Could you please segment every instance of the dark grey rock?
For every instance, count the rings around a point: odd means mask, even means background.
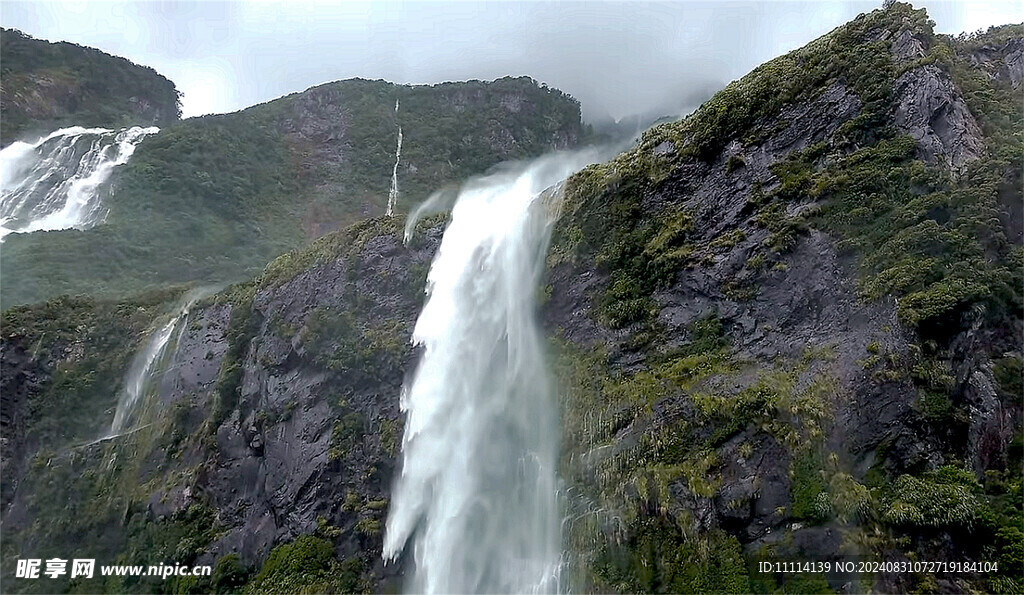
[[[893,40],[891,44],[891,51],[896,62],[901,63],[913,62],[915,60],[922,58],[926,55],[926,41],[917,35],[910,29],[903,29]]]
[[[1011,38],[1001,45],[993,44],[986,44],[971,50],[965,55],[971,64],[987,74],[991,78],[1009,85],[1014,88],[1018,88],[1024,78],[1024,38]]]
[[[895,125],[915,139],[922,157],[929,163],[941,163],[955,170],[959,169],[968,162],[977,159],[982,153],[982,133],[971,112],[948,76],[935,65],[927,65],[909,70],[899,77],[893,86],[896,99],[893,117]]]

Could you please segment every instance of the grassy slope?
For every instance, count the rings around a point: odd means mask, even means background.
[[[397,123],[404,129],[403,166],[400,171],[401,211],[446,183],[457,182],[500,161],[536,155],[557,146],[573,145],[583,133],[576,100],[524,78],[508,78],[488,83],[475,81],[427,86],[399,86],[381,81],[351,80],[332,83],[231,114],[189,119],[168,127],[142,143],[130,162],[118,173],[109,202],[111,212],[105,225],[90,230],[37,233],[7,238],[0,255],[6,278],[0,293],[4,305],[36,301],[64,293],[120,294],[162,284],[194,280],[235,281],[256,275],[270,259],[324,232],[384,211],[394,158]],[[393,109],[396,98],[402,103],[397,117]]]

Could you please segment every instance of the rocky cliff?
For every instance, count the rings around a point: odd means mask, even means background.
[[[806,47],[768,63],[732,84],[687,119],[650,130],[635,149],[573,178],[554,245],[547,315],[566,397],[566,471],[581,491],[574,537],[579,557],[579,579],[591,589],[634,591],[814,591],[1014,590],[1020,578],[1021,302],[1020,171],[1020,26],[995,30],[979,38],[955,40],[934,35],[923,11],[896,4],[858,18]],[[1001,560],[999,574],[864,573],[777,575],[750,572],[751,560],[835,560],[847,555],[889,561],[949,559]]]
[[[1022,300],[1020,51],[1024,30],[1016,25],[961,40],[934,35],[924,12],[899,3],[866,15],[736,81],[687,118],[650,129],[633,149],[571,177],[551,248],[542,309],[563,408],[563,478],[568,487],[570,578],[576,590],[638,592],[1020,591],[1022,573],[1021,446]],[[3,565],[8,573],[14,556],[60,554],[71,542],[106,560],[216,563],[210,580],[173,579],[172,590],[275,592],[387,589],[403,568],[380,565],[381,535],[401,432],[398,393],[416,358],[408,340],[421,303],[425,274],[445,226],[442,216],[421,222],[408,246],[395,219],[370,219],[273,261],[254,281],[231,288],[192,308],[144,426],[128,435],[93,443],[117,398],[116,370],[172,306],[170,294],[116,303],[84,300],[18,308],[5,312],[0,355],[4,418]],[[874,572],[775,574],[757,573],[755,561],[997,561],[989,573]],[[110,580],[66,585],[85,590],[145,589],[148,585]]]
[[[71,126],[102,127],[114,128],[132,125],[165,125],[179,119],[179,95],[173,83],[152,69],[94,49],[65,42],[53,43],[33,38],[15,29],[0,29],[0,52],[4,58],[0,70],[3,80],[0,90],[0,117],[3,121],[3,136],[0,147],[22,138],[44,135],[59,128]]]
[[[5,313],[0,359],[3,396],[5,565],[21,551],[55,552],[73,545],[105,559],[204,559],[232,569],[257,592],[293,592],[297,587],[349,591],[373,588],[386,576],[380,562],[381,534],[402,428],[397,399],[405,373],[415,362],[409,339],[421,303],[428,265],[443,233],[443,219],[421,222],[415,241],[405,246],[399,221],[389,218],[368,221],[320,239],[307,250],[280,257],[254,282],[237,286],[197,305],[186,320],[160,381],[155,402],[135,433],[99,441],[113,414],[119,380],[105,376],[108,370],[127,369],[127,355],[143,343],[138,323],[158,325],[177,298],[173,291],[129,302],[55,301],[43,306],[14,308]],[[278,573],[267,560],[261,573],[253,573],[276,546],[302,537],[301,547],[286,546],[277,556],[302,556],[325,543],[330,555]],[[79,588],[123,590],[138,584],[77,582]],[[218,573],[214,582],[179,585],[199,592],[224,587]],[[55,338],[53,329],[75,329]]]

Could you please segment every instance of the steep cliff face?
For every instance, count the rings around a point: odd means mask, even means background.
[[[687,119],[653,128],[632,150],[570,178],[552,247],[542,309],[563,408],[563,480],[568,484],[570,577],[576,590],[640,592],[1020,590],[1022,273],[1019,118],[1012,64],[1022,28],[1010,27],[964,41],[934,36],[923,13],[896,3],[867,15],[735,82]],[[175,579],[170,589],[275,592],[381,589],[402,570],[380,565],[381,536],[401,433],[399,390],[416,359],[408,341],[422,301],[425,274],[445,226],[441,217],[422,222],[408,246],[395,218],[371,219],[274,260],[255,281],[231,288],[193,308],[170,358],[145,424],[131,434],[87,445],[116,401],[119,378],[92,378],[74,402],[93,425],[61,422],[49,404],[99,364],[87,361],[99,327],[111,331],[106,351],[124,354],[142,343],[140,328],[155,328],[171,300],[116,305],[82,300],[77,315],[60,317],[61,302],[9,311],[3,328],[4,570],[18,554],[40,557],[75,550],[107,561],[216,563],[215,576],[204,582]],[[893,573],[759,574],[749,564],[764,560],[836,560],[842,555],[881,561],[997,561],[997,573]],[[287,132],[314,139],[305,155],[334,150],[327,127],[285,124]],[[126,581],[76,584],[83,590],[146,588]],[[472,102],[453,88],[451,106]],[[531,109],[509,94],[501,105]]]
[[[3,82],[0,88],[0,116],[3,120],[3,136],[0,147],[33,135],[40,136],[66,126],[107,127],[113,128],[132,125],[165,125],[178,119],[180,114],[178,93],[173,83],[152,69],[94,49],[66,42],[52,43],[30,37],[17,30],[3,28],[0,32],[0,52],[3,56],[2,74]]]
[[[590,589],[632,591],[877,589],[884,592],[925,588],[1003,590],[1019,589],[1020,491],[1021,245],[1015,222],[1020,215],[1020,117],[1012,54],[1022,32],[1018,25],[964,42],[934,36],[922,12],[899,4],[858,18],[806,47],[769,63],[728,87],[686,120],[650,129],[635,149],[572,178],[552,253],[547,318],[566,397],[566,474],[580,489],[572,535],[578,557],[577,578]],[[950,558],[1000,559],[1000,573],[939,576],[917,573],[767,575],[747,570],[749,560],[829,560],[851,555],[887,560]],[[984,54],[991,62],[977,70],[976,46],[1005,48]]]
[[[575,99],[526,78],[507,78],[489,82],[474,81],[427,86],[406,86],[356,79],[327,84],[231,114],[192,118],[167,127],[141,143],[129,163],[117,171],[106,204],[111,210],[104,224],[91,229],[14,235],[6,239],[1,257],[6,279],[0,295],[4,304],[28,303],[67,293],[118,295],[156,285],[190,281],[239,281],[256,275],[270,259],[325,233],[385,211],[395,163],[398,129],[403,129],[403,152],[397,170],[399,214],[441,187],[481,172],[502,161],[525,158],[577,145],[585,133]]]
[[[116,304],[80,300],[74,312],[49,320],[68,305],[61,302],[9,310],[0,355],[4,398],[4,568],[19,554],[49,555],[73,546],[100,559],[151,560],[158,558],[217,563],[215,582],[178,584],[198,592],[230,586],[222,576],[228,570],[256,592],[293,592],[298,589],[353,591],[376,587],[387,575],[380,562],[381,534],[403,425],[397,403],[403,379],[415,360],[409,338],[421,304],[427,269],[443,230],[443,219],[424,221],[410,245],[404,245],[399,221],[374,219],[321,239],[306,250],[280,257],[254,282],[235,287],[195,306],[182,326],[151,403],[135,431],[99,441],[116,405],[121,381],[104,375],[93,382],[86,370],[108,370],[88,355],[98,333],[110,335],[102,353],[129,353],[144,342],[139,322],[158,329],[175,296],[167,294],[160,306],[131,302]],[[90,421],[66,426],[55,410],[39,406],[60,399],[77,401],[73,410]],[[98,580],[79,583],[79,588],[107,590],[130,589],[135,582],[105,583]],[[282,561],[325,546],[330,554],[294,566]],[[104,330],[74,321],[105,319]],[[48,332],[61,327],[68,338],[54,341]],[[76,394],[61,396],[75,382],[86,386]],[[128,362],[111,356],[111,370]]]

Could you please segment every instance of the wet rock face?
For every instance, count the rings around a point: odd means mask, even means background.
[[[666,204],[678,204],[701,219],[708,239],[715,237],[721,230],[736,227],[750,215],[744,212],[747,198],[756,183],[761,183],[766,190],[778,183],[769,168],[789,156],[829,137],[838,127],[858,114],[862,106],[860,99],[843,84],[836,81],[812,101],[785,106],[777,119],[782,129],[761,142],[747,147],[736,141],[728,146],[714,163],[687,163],[674,173],[666,189],[647,199],[645,207],[656,208]],[[733,158],[740,158],[742,165],[731,169],[727,163]]]
[[[381,535],[402,430],[398,400],[403,380],[416,362],[409,340],[422,300],[423,280],[442,231],[435,227],[407,248],[396,235],[383,235],[370,239],[355,257],[340,258],[311,267],[281,285],[258,290],[252,304],[252,334],[243,359],[238,401],[215,431],[215,448],[193,496],[211,499],[226,533],[209,547],[209,558],[236,551],[246,563],[258,564],[275,545],[315,531],[324,523],[339,530],[338,555],[380,559]],[[162,385],[161,396],[169,403],[188,398],[200,409],[210,411],[216,401],[217,370],[224,364],[232,306],[218,305],[195,312]],[[373,345],[351,340],[366,332],[389,344],[386,354]],[[154,497],[152,514],[174,513]],[[186,507],[192,500],[178,494],[178,507]]]
[[[172,399],[176,396],[190,394],[204,394],[212,390],[218,376],[219,368],[228,345],[226,335],[232,308],[226,305],[217,305],[190,314],[185,320],[185,327],[177,345],[173,366],[169,366],[161,379],[160,393],[165,398]]]
[[[1004,60],[1006,77],[1010,82],[1014,88],[1019,87],[1024,78],[1024,39],[1012,39],[1007,42],[1002,51],[1006,54]]]
[[[753,232],[711,268],[696,267],[682,271],[673,287],[656,294],[667,350],[685,344],[690,324],[710,315],[718,317],[732,339],[735,357],[748,361],[768,362],[796,358],[808,345],[830,346],[833,359],[818,370],[837,381],[841,398],[834,404],[834,423],[829,426],[828,444],[852,466],[865,469],[873,465],[874,450],[882,443],[892,444],[892,456],[908,468],[921,463],[920,457],[936,451],[928,436],[920,435],[908,421],[913,417],[913,389],[904,383],[885,386],[872,382],[862,364],[868,344],[881,339],[887,350],[906,350],[909,339],[891,331],[897,324],[893,302],[865,303],[858,294],[853,261],[838,254],[835,240],[817,231],[802,239],[785,258],[786,270],[751,274],[742,266],[756,251],[766,234]],[[740,454],[738,445],[753,438],[744,432],[719,448],[721,482],[711,498],[694,497],[680,484],[675,484],[673,505],[684,507],[697,521],[696,530],[725,529],[751,547],[770,544],[772,534],[789,522],[785,511],[792,509],[789,451],[772,438],[757,437],[750,453]],[[642,369],[643,357],[629,350],[629,332],[604,330],[592,317],[593,297],[603,286],[596,272],[570,272],[566,266],[552,271],[553,297],[546,308],[547,324],[565,338],[582,345],[607,344],[612,365],[626,374]],[[738,271],[760,287],[758,295],[749,301],[732,299],[721,292],[722,281],[735,278]],[[683,394],[658,404],[645,424],[667,423],[689,407],[689,395]],[[629,441],[629,432],[616,436],[616,441]]]
[[[904,63],[910,62],[922,58],[926,55],[927,45],[926,41],[909,29],[904,29],[891,41],[891,51],[894,58],[897,62]]]
[[[997,394],[992,373],[992,363],[986,355],[985,346],[994,342],[991,333],[978,328],[971,328],[956,337],[953,342],[953,348],[957,355],[957,363],[954,372],[970,414],[970,420],[967,432],[968,451],[971,467],[981,473],[989,469],[1006,467],[1007,447],[1014,436],[1014,412],[1003,404]]]
[[[763,538],[780,525],[785,518],[785,512],[791,504],[790,494],[791,482],[788,473],[790,455],[786,448],[770,437],[762,436],[757,438],[753,453],[747,456],[739,452],[738,447],[748,436],[741,434],[722,447],[725,463],[722,473],[722,485],[713,498],[714,509],[717,516],[717,525],[728,531],[739,535],[741,543],[747,543]]]
[[[906,386],[886,394],[866,379],[861,362],[867,344],[884,337],[890,350],[906,349],[907,339],[886,329],[897,322],[893,302],[866,303],[859,297],[853,258],[840,255],[835,238],[813,229],[783,257],[784,265],[768,270],[749,267],[750,259],[763,251],[770,232],[752,223],[748,200],[755,186],[770,189],[778,183],[770,167],[792,154],[828,137],[861,110],[861,101],[838,81],[813,101],[786,107],[779,118],[789,124],[757,145],[729,144],[718,159],[710,163],[687,163],[675,171],[663,190],[644,198],[645,210],[655,212],[674,202],[693,215],[696,243],[704,245],[725,234],[741,229],[744,233],[734,246],[701,265],[682,267],[671,286],[655,293],[662,351],[686,346],[690,325],[709,316],[717,317],[731,339],[733,356],[744,361],[769,362],[797,358],[809,346],[831,346],[833,360],[818,370],[836,379],[842,398],[836,402],[829,440],[834,450],[857,466],[869,465],[873,450],[880,442],[915,443],[921,439],[904,423],[911,406]],[[670,485],[671,500],[666,506],[687,510],[699,532],[723,528],[751,548],[769,544],[788,521],[786,511],[792,509],[789,450],[773,438],[743,432],[718,448],[720,483],[711,497],[694,496],[680,480]],[[610,330],[596,321],[597,302],[609,279],[599,268],[560,263],[550,271],[551,297],[542,311],[548,329],[581,346],[606,345],[610,364],[619,373],[633,373],[645,369],[646,357],[631,347],[633,329]],[[652,413],[633,423],[632,429],[670,424],[674,420],[696,415],[686,393],[655,403]],[[731,282],[759,288],[753,297],[735,297],[723,289]],[[623,449],[636,435],[631,429],[615,436]],[[734,157],[742,157],[742,166],[729,170],[727,164]],[[744,441],[749,452],[739,450]]]
[[[769,168],[789,155],[825,138],[860,111],[861,101],[841,84],[836,82],[814,101],[785,108],[779,119],[789,123],[784,129],[759,144],[745,147],[736,142],[726,148],[721,158],[710,164],[685,164],[675,172],[663,191],[644,198],[644,209],[654,212],[668,204],[677,204],[694,215],[703,244],[727,231],[742,228],[748,236],[725,254],[717,256],[711,266],[681,269],[676,284],[655,296],[659,304],[659,320],[668,326],[670,337],[684,337],[686,326],[701,316],[717,311],[729,324],[736,324],[736,335],[755,356],[775,355],[797,342],[788,334],[795,330],[784,325],[771,345],[757,326],[787,320],[831,326],[801,331],[801,339],[849,326],[853,311],[864,306],[859,304],[849,262],[839,262],[833,241],[818,232],[795,249],[790,272],[767,275],[767,293],[749,303],[730,300],[721,293],[722,280],[752,277],[744,265],[769,233],[752,225],[747,200],[756,184],[769,189],[778,183]],[[570,340],[585,344],[627,337],[599,326],[595,321],[593,297],[604,289],[608,276],[596,269],[559,264],[551,271],[552,297],[543,310],[547,327],[560,330]],[[743,166],[728,172],[726,164],[731,156],[743,156]],[[891,318],[891,313],[877,316]]]
[[[21,467],[24,463],[25,447],[25,431],[27,408],[32,395],[37,392],[39,386],[50,377],[40,361],[34,359],[24,345],[6,342],[0,343],[0,478],[3,482],[0,488],[0,510],[6,511],[16,491]]]
[[[967,163],[980,157],[982,153],[982,133],[976,121],[948,76],[935,65],[927,65],[907,71],[898,78],[894,86],[894,92],[897,98],[893,115],[895,124],[917,141],[919,150],[924,160],[930,163],[942,163],[955,170]]]
[[[639,233],[661,213],[686,215],[684,250],[693,250],[670,283],[657,289],[643,306],[654,313],[654,323],[630,322],[616,329],[601,319],[602,304],[615,277],[608,267],[577,253],[575,261],[559,255],[549,273],[550,297],[542,311],[548,331],[586,352],[599,354],[609,384],[649,374],[628,387],[635,400],[621,406],[641,409],[637,414],[605,410],[624,417],[595,445],[585,443],[567,456],[596,476],[608,472],[607,459],[636,446],[645,432],[655,446],[670,442],[672,460],[644,452],[625,460],[668,480],[659,502],[637,505],[674,515],[679,525],[700,535],[721,529],[737,539],[749,554],[770,546],[787,555],[839,556],[846,529],[836,526],[804,527],[794,509],[798,480],[793,475],[796,447],[752,425],[715,443],[683,421],[711,415],[695,410],[708,393],[735,395],[752,385],[752,377],[782,362],[794,362],[807,347],[829,346],[829,360],[810,364],[810,374],[821,374],[835,383],[821,440],[833,463],[856,482],[867,482],[870,473],[913,474],[957,462],[965,454],[965,465],[980,476],[988,469],[1004,469],[1008,445],[1020,416],[1001,403],[985,349],[1001,343],[979,331],[957,331],[947,354],[956,379],[949,398],[968,415],[962,427],[939,427],[923,418],[920,386],[909,376],[913,363],[891,359],[919,349],[920,337],[898,319],[895,299],[864,299],[855,253],[814,223],[767,265],[764,258],[772,233],[754,221],[761,195],[781,187],[775,164],[823,140],[831,152],[844,143],[835,133],[866,109],[857,96],[836,79],[812,100],[785,106],[772,121],[757,123],[771,133],[764,139],[732,138],[718,156],[708,159],[672,159],[679,149],[667,140],[644,148],[672,165],[665,178],[628,197],[639,204],[636,226],[614,231],[661,239],[656,224],[650,236]],[[886,124],[915,139],[919,159],[957,175],[985,153],[983,132],[949,75],[936,65],[912,67],[895,80]],[[729,341],[729,355],[741,371],[716,372],[688,387],[664,370],[665,363],[692,344],[694,325],[713,317]],[[889,42],[894,62],[908,65],[928,55],[926,37],[905,31],[880,39]],[[1011,83],[1018,42],[1010,40],[1000,51],[980,49],[975,54],[992,62],[991,75]],[[785,217],[813,219],[818,205],[810,192],[785,203]],[[619,498],[619,486],[605,486],[585,472],[577,472],[586,489]],[[858,577],[829,576],[833,588],[851,588]],[[637,242],[637,252],[652,246],[646,239]],[[1012,220],[1006,228],[1016,236],[1018,227]],[[693,466],[707,473],[693,478]],[[628,186],[612,177],[611,185]]]

